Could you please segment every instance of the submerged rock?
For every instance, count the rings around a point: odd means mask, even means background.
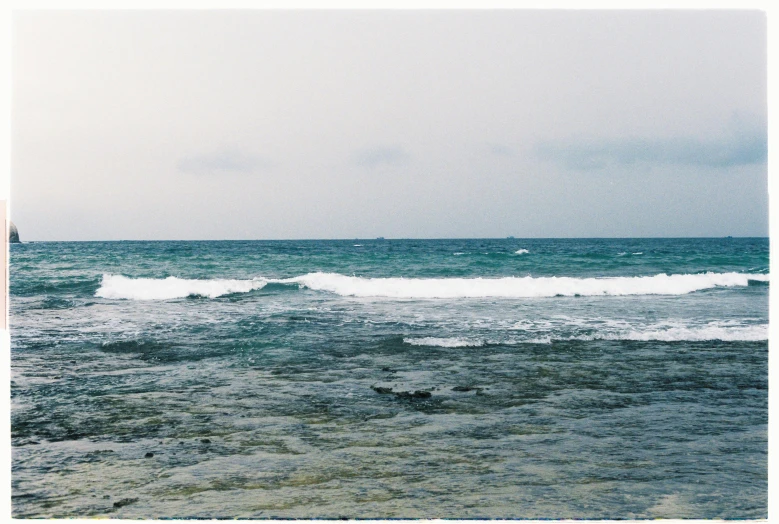
[[[396,392],[391,388],[372,386],[370,388],[380,394],[394,394],[397,398],[408,399],[416,399],[429,398],[433,395],[429,391],[425,391],[417,390],[412,392],[408,391],[404,391]]]
[[[148,452],[145,454],[145,458],[150,458],[154,457],[154,453],[150,452]]]
[[[207,438],[201,440],[201,443],[206,444],[210,444],[211,442],[211,440]]]
[[[394,394],[399,398],[410,399],[431,398],[432,394],[430,392],[417,390],[413,392],[399,392]]]
[[[140,499],[136,498],[125,498],[113,503],[114,508],[119,508],[136,502]]]
[[[19,233],[17,228],[13,222],[9,222],[9,242],[12,243],[20,243]]]
[[[484,389],[479,387],[465,386],[457,386],[452,388],[452,391],[459,392],[466,392],[475,391],[478,393],[482,393],[480,392]]]

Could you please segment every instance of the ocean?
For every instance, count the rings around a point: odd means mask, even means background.
[[[18,518],[61,517],[165,518],[575,518],[598,519],[695,518],[767,519],[767,431],[769,243],[767,238],[673,239],[507,239],[427,240],[37,242],[11,245],[10,290],[13,515]]]

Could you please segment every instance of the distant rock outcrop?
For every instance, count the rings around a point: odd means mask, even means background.
[[[10,222],[9,229],[9,242],[12,243],[20,243],[19,234],[17,228],[13,223],[14,222]]]

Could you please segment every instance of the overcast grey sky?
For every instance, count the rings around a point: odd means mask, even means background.
[[[766,34],[764,14],[756,11],[492,11],[197,11],[17,12],[14,17],[11,215],[24,240],[365,238],[390,237],[763,236],[768,228],[766,145]]]

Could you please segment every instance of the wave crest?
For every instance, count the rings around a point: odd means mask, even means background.
[[[181,279],[173,276],[163,279],[140,278],[134,279],[119,275],[104,274],[102,279],[101,286],[94,295],[97,297],[111,299],[150,300],[161,300],[199,296],[214,298],[229,294],[246,292],[262,288],[269,282],[265,279],[243,280],[233,280],[219,279],[209,280]]]
[[[352,277],[330,273],[312,273],[287,280],[315,290],[326,291],[344,296],[402,298],[514,298],[567,296],[680,295],[711,288],[720,287],[747,286],[750,280],[768,281],[768,275],[760,275],[736,273],[717,273],[670,275],[663,274],[652,276],[592,278],[552,277],[456,278],[407,279],[403,278],[374,278]]]
[[[317,291],[324,291],[343,296],[409,299],[488,298],[520,298],[570,296],[678,295],[719,287],[749,286],[751,282],[769,282],[769,274],[715,273],[593,278],[550,277],[458,278],[368,278],[317,272],[287,279],[272,279],[230,280],[226,279],[198,280],[169,277],[164,279],[130,278],[120,275],[105,275],[95,296],[109,299],[160,300],[198,296],[213,298],[232,293],[243,293],[262,288],[269,284],[294,284]]]

